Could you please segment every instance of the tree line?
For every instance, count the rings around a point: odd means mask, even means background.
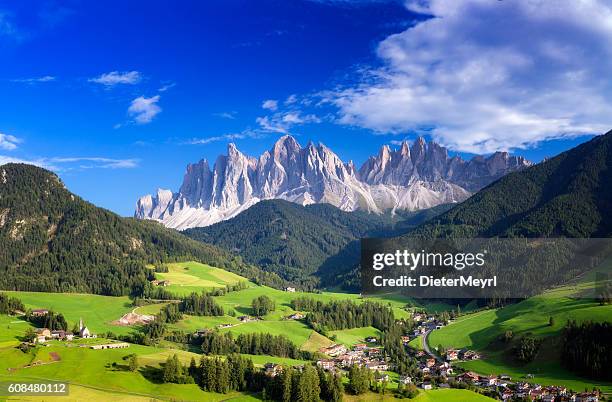
[[[561,339],[562,337],[561,360],[563,366],[584,376],[608,381],[612,380],[612,370],[609,369],[612,365],[612,323],[608,322],[584,322],[579,324],[574,320],[567,323],[562,332]]]
[[[216,331],[210,331],[200,336],[193,338],[192,342],[200,347],[203,353],[209,355],[223,355],[235,353],[258,355],[266,355],[298,359],[307,359],[312,357],[308,352],[302,351],[284,335],[273,335],[266,333],[251,333],[241,334],[236,337],[230,332],[224,333]]]
[[[395,323],[394,315],[390,307],[381,304],[368,301],[358,304],[349,300],[345,300],[333,301],[326,303],[306,297],[301,297],[292,301],[292,306],[295,311],[307,311],[306,322],[314,329],[318,332],[324,332],[332,330],[338,330],[371,326],[380,330],[384,331]]]
[[[340,375],[325,372],[321,369],[308,364],[298,369],[286,366],[280,367],[276,375],[266,375],[264,371],[255,367],[251,359],[235,354],[229,354],[226,358],[202,356],[198,364],[194,357],[188,366],[183,366],[176,355],[169,357],[160,372],[160,378],[163,382],[182,383],[197,383],[203,391],[225,393],[234,391],[245,392],[261,392],[264,400],[271,400],[287,402],[297,401],[306,402],[316,402],[321,401],[338,402],[342,400],[344,389]]]
[[[0,293],[0,314],[5,314],[9,315],[15,313],[13,312],[20,311],[25,312],[26,308],[19,298],[12,297],[7,295],[3,293]]]

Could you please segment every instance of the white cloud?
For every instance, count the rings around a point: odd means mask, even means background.
[[[56,77],[47,75],[45,76],[29,78],[26,78],[12,79],[11,82],[15,82],[22,83],[31,84],[38,83],[51,82],[56,80]]]
[[[323,93],[324,100],[338,107],[338,123],[368,128],[380,133],[400,133],[425,129],[438,141],[456,150],[471,152],[489,152],[497,150],[525,147],[546,139],[606,132],[612,125],[612,3],[604,0],[574,1],[414,0],[407,3],[409,9],[434,16],[397,34],[389,36],[378,45],[377,54],[384,66],[369,69],[359,84]]]
[[[321,121],[315,114],[304,114],[298,110],[290,110],[292,111],[280,112],[275,113],[270,116],[257,117],[256,121],[264,131],[280,133],[288,133],[291,128],[297,125],[312,123],[318,123]]]
[[[89,79],[88,81],[110,87],[121,84],[126,84],[133,85],[138,83],[142,80],[142,76],[140,72],[136,71],[123,72],[115,71],[110,72],[102,74],[97,77]]]
[[[225,119],[233,120],[236,118],[237,112],[233,111],[229,111],[231,112],[225,112],[215,113],[212,115]]]
[[[265,100],[262,104],[262,108],[267,110],[276,111],[278,108],[278,101],[269,99],[270,100]]]
[[[239,133],[232,133],[215,136],[200,138],[194,138],[186,142],[186,144],[195,145],[205,145],[213,142],[226,141],[232,141],[238,139],[254,138],[258,138],[262,137],[262,133],[256,131],[250,130],[246,130]]]
[[[55,157],[48,160],[54,164],[81,163],[89,163],[89,165],[80,165],[81,168],[107,168],[111,169],[130,168],[134,168],[138,166],[139,161],[136,159],[115,159],[103,157]]]
[[[158,92],[165,92],[170,89],[176,86],[176,83],[172,82],[170,82],[163,84],[158,90]]]
[[[133,118],[134,121],[139,124],[146,124],[151,122],[155,116],[163,110],[156,104],[160,99],[160,95],[157,95],[152,97],[148,98],[141,96],[133,100],[130,105],[128,109],[128,115]]]
[[[12,150],[16,149],[21,140],[14,136],[6,134],[0,133],[0,149],[8,150]]]
[[[53,166],[47,165],[43,159],[31,160],[13,157],[4,155],[0,155],[0,165],[11,163],[17,163],[28,164],[37,166],[53,170]]]
[[[284,103],[286,106],[289,105],[295,104],[298,100],[298,98],[296,94],[291,94],[293,95],[288,96]]]
[[[117,169],[134,168],[138,166],[139,160],[135,159],[117,159],[102,157],[61,157],[43,158],[29,159],[0,155],[0,165],[11,163],[21,163],[35,165],[46,169],[60,172],[78,169]]]
[[[7,13],[0,10],[0,36],[4,35],[9,36],[17,36],[17,31],[14,25],[7,14]]]

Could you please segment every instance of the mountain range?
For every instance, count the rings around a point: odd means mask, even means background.
[[[444,237],[568,237],[575,238],[612,237],[612,131],[611,131],[523,171],[509,174],[493,184],[483,189],[469,199],[411,232],[409,236]]]
[[[171,228],[181,229],[206,226],[235,216],[263,199],[281,199],[304,205],[327,203],[346,211],[361,211],[377,213],[388,211],[427,209],[439,205],[464,201],[474,192],[508,173],[528,167],[532,164],[523,158],[503,152],[497,152],[487,157],[477,156],[467,161],[457,156],[450,157],[447,149],[434,142],[427,143],[421,136],[411,146],[405,141],[395,151],[385,144],[376,155],[369,158],[358,170],[352,161],[345,163],[327,146],[310,142],[303,148],[292,136],[286,135],[277,140],[271,149],[256,158],[241,153],[234,144],[229,144],[227,154],[219,156],[211,168],[205,159],[187,166],[182,185],[176,194],[169,190],[159,189],[155,195],[145,195],[138,200],[135,213],[135,218],[156,220]]]

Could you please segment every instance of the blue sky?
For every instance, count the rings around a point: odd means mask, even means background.
[[[612,103],[610,76],[612,29],[609,1],[585,2],[581,5],[549,6],[553,2],[427,1],[281,1],[223,0],[200,2],[132,1],[128,2],[44,1],[21,2],[0,1],[0,163],[11,161],[31,162],[56,170],[71,190],[91,201],[123,215],[131,215],[137,198],[160,187],[178,189],[186,164],[204,158],[214,161],[231,140],[244,152],[255,156],[269,148],[277,137],[291,132],[303,145],[310,140],[323,142],[345,159],[361,163],[382,145],[423,134],[465,155],[507,149],[537,162],[609,129]]]

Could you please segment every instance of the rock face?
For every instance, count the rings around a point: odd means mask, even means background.
[[[523,158],[499,152],[487,157],[478,156],[466,162],[457,156],[450,158],[446,149],[433,142],[427,143],[420,137],[410,147],[405,141],[397,151],[384,145],[377,155],[371,157],[357,170],[352,162],[345,163],[332,151],[322,144],[315,145],[311,142],[302,148],[292,136],[283,136],[268,150],[257,159],[242,154],[233,144],[229,144],[227,156],[219,156],[211,169],[206,159],[187,166],[182,186],[177,193],[159,188],[156,195],[145,195],[138,200],[135,213],[136,218],[157,220],[169,227],[179,229],[209,225],[233,217],[263,199],[283,199],[304,205],[316,203],[328,203],[346,211],[362,210],[377,213],[389,210],[402,209],[415,210],[428,208],[441,204],[463,201],[476,191],[504,175],[532,164]]]

